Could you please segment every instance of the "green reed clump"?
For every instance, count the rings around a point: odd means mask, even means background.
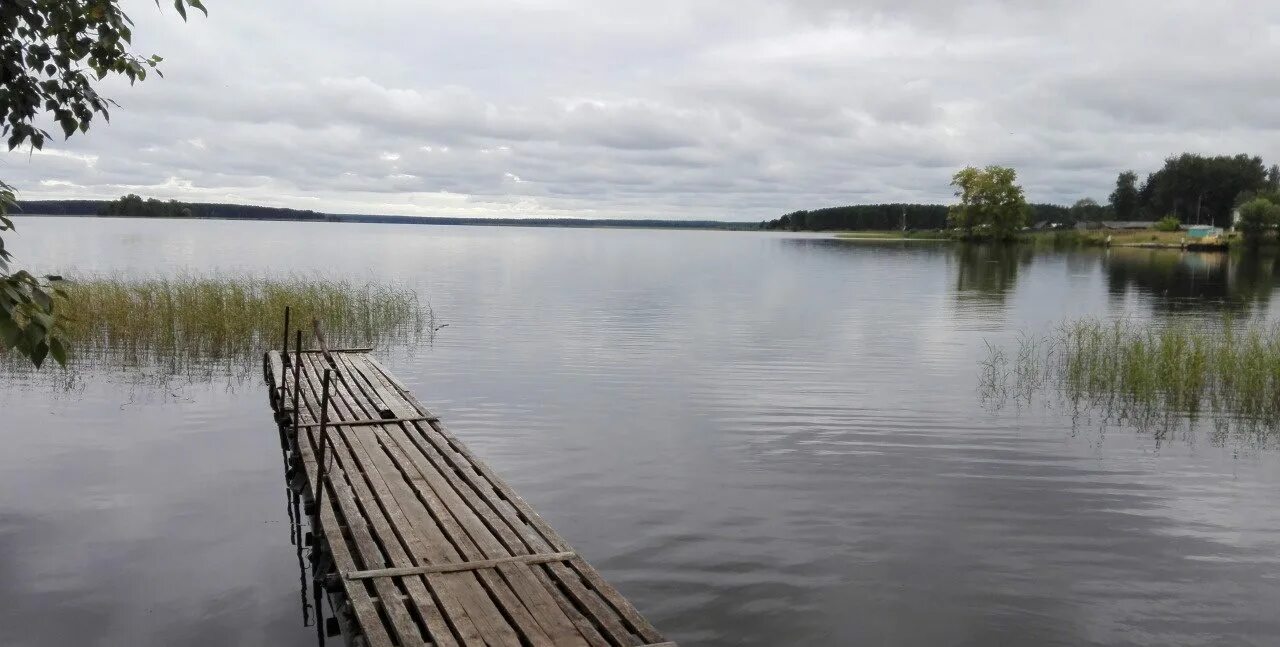
[[[1174,413],[1194,418],[1206,411],[1218,416],[1269,422],[1280,421],[1280,325],[1257,322],[1238,323],[1228,318],[1216,323],[1173,322],[1161,324],[1124,319],[1108,321],[1089,318],[1064,322],[1046,337],[1020,336],[1015,370],[1002,373],[990,370],[993,358],[1004,362],[1005,351],[990,346],[982,366],[980,390],[985,399],[992,393],[1014,392],[1029,400],[1033,393],[1052,387],[1073,404],[1095,407],[1119,418],[1152,419]],[[1008,380],[1011,384],[992,384],[998,380]]]
[[[294,323],[303,327],[305,340],[311,340],[310,323],[314,317],[322,323],[331,347],[413,342],[437,328],[431,306],[422,304],[413,290],[397,286],[303,277],[273,278],[238,275],[182,275],[131,279],[118,276],[72,276],[66,286],[67,297],[55,303],[65,337],[70,343],[71,364],[142,367],[155,371],[173,373],[243,365],[250,374],[264,349],[282,345],[284,308],[290,306]]]

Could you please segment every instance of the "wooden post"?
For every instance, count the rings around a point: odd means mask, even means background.
[[[288,361],[288,357],[289,337],[288,333],[290,325],[291,307],[286,305],[284,319],[283,348],[281,353],[282,361]]]
[[[331,370],[326,367],[322,380],[322,393],[319,436],[319,446],[317,452],[317,475],[314,500],[315,512],[317,519],[320,515],[326,472],[326,459],[328,439],[328,418],[329,386]],[[318,523],[316,527],[322,534],[323,528]]]
[[[296,441],[300,423],[300,413],[298,409],[299,396],[301,387],[300,382],[301,352],[302,331],[300,329],[296,331],[295,342],[295,354],[293,366],[293,379],[295,387],[292,400],[293,422],[292,436]]]
[[[284,320],[283,347],[281,354],[282,367],[287,366],[289,361],[288,348],[288,333],[290,322],[291,310],[290,306],[286,306]],[[283,374],[282,376],[282,382],[279,386],[279,399],[282,404],[287,394]]]
[[[313,327],[314,335],[320,350],[326,360],[332,363],[333,359],[331,352],[319,321],[318,319],[313,319]]]

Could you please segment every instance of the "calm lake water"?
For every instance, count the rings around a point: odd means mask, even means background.
[[[24,218],[10,246],[25,266],[136,276],[175,272],[324,276],[410,285],[448,325],[431,344],[379,349],[378,356],[670,637],[687,645],[1275,645],[1280,636],[1280,457],[1265,445],[1193,426],[1163,438],[1049,405],[993,409],[977,397],[978,368],[987,348],[1079,315],[1153,317],[1274,316],[1276,260],[1129,250],[1058,253],[960,248],[926,243],[854,243],[782,234],[327,224],[144,221]],[[154,387],[126,374],[148,367],[87,370],[64,392],[24,373],[0,373],[0,635],[5,645],[309,645],[318,642],[290,526],[280,450],[255,361],[248,379],[202,377]]]

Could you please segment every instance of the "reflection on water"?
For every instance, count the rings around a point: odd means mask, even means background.
[[[959,301],[974,300],[997,306],[1002,305],[1016,285],[1020,268],[1030,265],[1034,256],[1034,250],[1028,246],[1018,245],[962,245],[955,248],[956,268],[956,296]]]
[[[1174,312],[1229,308],[1239,310],[1266,309],[1276,285],[1277,257],[1272,253],[1253,251],[1234,253],[1184,252],[1176,250],[1125,248],[1112,248],[1103,257],[1109,292],[1117,297],[1122,297],[1131,290],[1153,297],[1152,306],[1159,311]]]
[[[286,512],[290,527],[290,543],[294,546],[298,569],[299,593],[302,627],[314,629],[317,645],[324,647],[327,638],[338,634],[338,628],[331,626],[335,618],[332,611],[326,612],[329,599],[324,590],[322,579],[318,574],[328,569],[319,562],[321,554],[312,548],[310,520],[303,516],[302,499],[301,493],[304,486],[300,478],[301,468],[297,465],[291,465],[287,439],[281,430],[280,438],[286,498]],[[327,624],[326,617],[331,620]]]
[[[1215,428],[1198,427],[1174,444],[1140,433],[1127,421],[1101,425],[1094,413],[1036,404],[996,414],[979,406],[974,390],[987,343],[1009,347],[1020,329],[1042,333],[1065,319],[1219,320],[1224,306],[1213,299],[1192,303],[1158,281],[1192,281],[1191,275],[1127,280],[1119,293],[1111,288],[1119,249],[1013,254],[922,243],[860,244],[762,233],[565,230],[300,223],[77,221],[70,237],[66,220],[23,222],[23,261],[52,271],[76,261],[98,275],[140,278],[196,270],[406,285],[446,315],[451,327],[432,345],[379,344],[378,357],[658,626],[683,645],[846,644],[1269,645],[1280,632],[1280,590],[1273,575],[1280,548],[1280,452],[1214,445]],[[315,645],[332,613],[314,591],[305,536],[289,492],[282,510],[279,438],[256,379],[228,389],[220,370],[192,372],[175,396],[135,399],[107,368],[78,371],[78,390],[57,395],[9,372],[0,391],[0,642],[22,645]],[[1222,268],[1195,269],[1195,282],[1214,275],[1250,317],[1271,317],[1267,262],[1226,256]]]

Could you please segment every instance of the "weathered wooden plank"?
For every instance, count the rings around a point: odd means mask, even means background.
[[[377,609],[363,584],[343,587],[352,605],[352,609],[370,647],[392,647],[393,642],[379,616]],[[359,568],[362,563],[356,561],[341,534],[339,523],[333,507],[333,497],[329,497],[322,505],[320,511],[320,525],[335,537],[330,543],[330,553],[338,570]],[[297,443],[299,458],[307,477],[308,483],[314,483],[318,472],[313,448],[307,437],[300,437]],[[353,523],[364,523],[359,519],[351,519]]]
[[[451,434],[385,367],[366,354],[327,349],[319,325],[315,325],[320,351],[302,351],[297,445],[310,484],[315,482],[320,375],[326,367],[333,370],[329,409],[332,480],[326,481],[319,523],[336,547],[331,550],[357,619],[373,647],[423,644],[424,640],[446,645],[621,646],[672,646],[589,563],[572,553],[572,549],[518,494]],[[264,354],[264,373],[272,390],[272,404],[279,412],[289,406],[279,390],[293,381],[279,352]]]
[[[386,523],[378,525],[379,535],[385,538],[384,544],[396,545],[398,563],[388,567],[414,566],[430,563],[461,561],[447,551],[448,543],[439,533],[421,532],[424,528],[430,530],[430,516],[422,512],[423,521],[415,526],[412,521],[404,505],[407,500],[403,492],[399,501],[393,496],[386,474],[372,463],[365,439],[361,437],[368,429],[343,429],[343,449],[352,460],[353,469],[358,469],[366,479],[357,488],[367,507],[377,508],[386,515]],[[427,588],[410,590],[412,597],[428,600],[436,599],[442,614],[456,630],[463,644],[484,644],[488,641],[514,639],[514,635],[507,627],[496,628],[484,618],[486,613],[500,616],[485,593],[477,586],[469,586],[468,574],[443,574],[424,578]],[[340,379],[334,402],[342,407],[335,413],[339,418],[363,416],[352,402],[353,396]],[[313,375],[329,365],[320,357],[308,360]]]
[[[334,426],[342,426],[346,427],[374,425],[384,425],[390,423],[409,422],[428,421],[439,420],[435,417],[417,416],[403,418],[373,419],[357,419],[337,421],[330,423]],[[315,424],[299,425],[305,427],[320,426],[316,422]]]
[[[325,485],[330,493],[329,502],[336,500],[356,548],[356,553],[366,569],[381,568],[399,565],[386,562],[376,540],[365,521],[367,517],[362,514],[352,490],[359,482],[358,474],[348,483],[349,470],[336,450],[327,459],[337,463]],[[397,602],[398,591],[393,583],[387,580],[374,580],[373,585],[383,602],[382,607],[390,621],[392,630],[401,645],[425,645],[420,631],[404,604]],[[313,420],[321,414],[315,409],[311,408],[312,404],[319,401],[313,371],[307,371],[304,366],[305,381],[301,384],[310,397],[305,399],[309,413]],[[318,440],[319,429],[308,429],[299,440],[309,444],[313,457],[319,455]],[[321,527],[332,545],[345,541],[336,523],[332,528]],[[337,433],[330,436],[331,448],[336,449],[343,444]],[[380,624],[376,612],[372,618],[360,618],[362,628],[368,623]],[[307,473],[314,487],[319,476],[318,465],[316,473]],[[396,555],[388,547],[384,537],[383,546],[394,560]],[[349,586],[343,583],[348,591],[363,584],[359,583]]]
[[[551,594],[563,613],[571,620],[590,645],[630,644],[630,632],[612,617],[595,595],[584,587],[580,578],[566,569],[560,573],[565,576],[561,585],[557,584],[545,569],[534,568],[533,573],[537,579]],[[507,514],[516,515],[514,508],[502,501],[492,502],[480,499],[477,489],[457,475],[453,466],[444,460],[435,447],[420,438],[414,438],[414,442],[434,466],[466,500],[468,505],[484,519],[487,526],[499,536],[503,544],[514,554],[545,549],[551,545],[539,538],[527,542],[515,534],[512,525],[523,527],[523,522],[515,518],[510,524],[498,517],[498,504]],[[618,637],[618,641],[609,641],[602,636],[594,623],[579,611],[579,604],[590,604],[607,616],[605,622]],[[381,382],[375,379],[376,383],[399,394],[403,385]],[[458,468],[473,482],[480,478],[472,469]],[[570,600],[561,590],[560,585],[565,586],[579,603]],[[361,370],[379,371],[378,367],[371,365]],[[433,416],[428,416],[432,421],[439,421]],[[418,434],[424,433],[415,429]]]
[[[388,433],[404,434],[400,428],[393,425],[391,430],[380,428],[359,428],[348,432],[362,439],[367,456],[382,476],[393,499],[405,509],[407,524],[426,538],[428,550],[435,549],[430,561],[446,563],[474,559],[477,553],[447,507],[439,501],[434,491],[420,487],[421,475],[412,474],[404,468],[406,458],[396,453],[394,441],[387,438]],[[550,640],[504,582],[488,571],[474,574],[489,595],[495,599],[529,642],[536,645],[550,645]],[[477,595],[477,591],[463,590],[472,594],[468,610],[473,620],[490,641],[520,641],[502,612],[485,596]],[[335,357],[334,366],[347,389],[357,389],[340,358]],[[373,406],[367,400],[363,406]]]
[[[486,523],[483,513],[476,509],[440,472],[437,466],[426,459],[418,445],[411,440],[406,425],[391,432],[389,427],[385,427],[385,442],[398,445],[399,451],[391,453],[408,461],[444,505],[445,510],[455,518],[474,542],[474,549],[469,542],[463,548],[464,554],[478,554],[490,557],[508,555],[520,545],[516,542],[504,543],[495,535],[493,526]],[[555,596],[557,592],[553,585],[537,577],[531,568],[513,564],[498,569],[542,629],[560,645],[588,645],[588,636],[595,635],[596,631],[582,632]],[[345,358],[341,360],[347,370],[344,374],[353,383],[372,389],[386,386],[363,381],[358,363]],[[382,401],[389,403],[400,414],[413,409],[411,405],[396,393],[384,389]],[[510,604],[504,604],[505,608],[514,613],[521,611]],[[402,470],[408,468],[400,461]]]
[[[281,356],[278,351],[272,350],[267,353],[266,357],[270,384],[272,385],[272,390],[273,400],[279,396],[274,395],[285,387],[285,375],[284,368]]]
[[[488,499],[489,503],[528,544],[531,552],[572,550],[564,540],[516,493],[482,461],[476,457],[438,422],[414,425],[441,456],[452,463],[449,469],[441,470],[447,474],[456,468],[482,498]],[[629,645],[663,640],[662,636],[636,609],[584,560],[578,559],[571,562],[550,564],[545,567],[552,576],[571,593],[576,604],[586,608],[596,624],[618,644]],[[373,357],[360,357],[372,369],[364,374],[372,382],[394,389],[411,408],[397,412],[403,416],[410,410],[424,416],[435,416],[401,385],[391,381],[390,373]],[[590,589],[580,585],[585,579]]]
[[[430,637],[439,645],[455,645],[459,639],[465,644],[480,644],[481,639],[474,626],[465,616],[451,624],[458,636],[456,640],[450,629],[451,625],[431,592],[429,581],[424,578],[404,578],[403,583],[425,624]],[[393,563],[386,566],[418,565],[407,551],[372,495],[362,473],[358,478],[352,480],[353,491],[357,499],[366,502],[364,507],[375,532],[383,541],[383,545]],[[339,452],[344,464],[357,472],[345,434],[337,434],[335,448]],[[309,385],[316,379],[317,366],[312,361],[304,360],[308,380],[303,382]],[[334,407],[340,407],[345,401],[345,394],[338,389],[334,403]],[[343,416],[343,408],[337,408],[332,415]]]
[[[399,452],[390,451],[403,469],[411,469],[403,462],[408,461],[441,500],[448,514],[453,516],[475,543],[466,542],[461,551],[467,555],[501,556],[510,554],[512,545],[503,545],[476,512],[426,458],[408,436],[408,427],[385,427],[388,442],[399,446]],[[535,622],[558,644],[585,646],[596,633],[593,627],[584,633],[556,597],[556,587],[535,575],[535,571],[523,565],[505,565],[497,569],[521,600],[504,603],[504,608],[514,615],[524,611],[517,606],[521,601]],[[370,372],[372,366],[362,366],[350,357],[342,357],[347,370],[344,374],[354,384],[367,389],[381,388],[381,399],[400,415],[413,410],[411,405],[395,391],[380,383],[367,381],[362,372]],[[516,620],[527,618],[523,613]],[[444,512],[435,512],[440,517]]]
[[[537,555],[521,555],[452,564],[441,564],[348,572],[342,573],[343,577],[349,580],[366,579],[378,577],[396,577],[419,574],[440,573],[495,568],[502,565],[511,563],[536,564],[567,560],[576,557],[576,553],[568,552]]]

